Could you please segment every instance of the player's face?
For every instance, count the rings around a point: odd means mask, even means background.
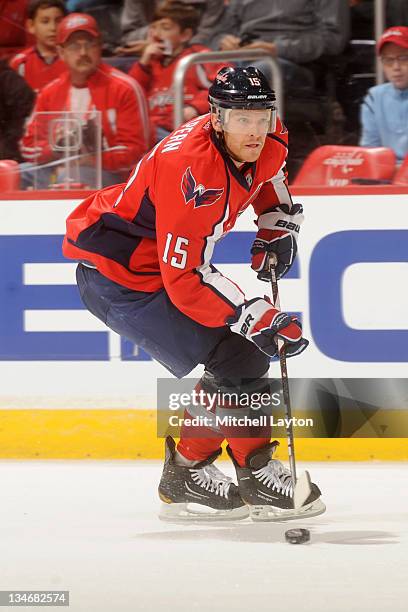
[[[179,25],[171,19],[167,18],[163,18],[155,21],[149,26],[149,39],[154,42],[163,43],[166,55],[172,55],[181,50],[182,46],[190,40],[193,34],[192,30],[189,28],[182,30]]]
[[[232,158],[237,161],[248,162],[253,162],[257,160],[260,155],[263,148],[270,125],[271,110],[242,110],[234,109],[229,111],[227,118],[222,126],[218,123],[213,121],[213,126],[218,132],[223,131],[225,145]]]
[[[383,48],[381,54],[381,59],[385,76],[397,89],[408,89],[408,47],[407,49],[393,43],[386,43]]]
[[[56,35],[59,22],[63,19],[64,15],[60,9],[56,7],[52,7],[48,8],[39,8],[33,20],[28,20],[28,31],[35,36],[37,44],[50,48],[56,48]]]
[[[99,65],[101,56],[101,41],[88,33],[79,31],[72,34],[64,44],[59,49],[60,56],[66,64],[71,72],[85,77],[94,73]]]

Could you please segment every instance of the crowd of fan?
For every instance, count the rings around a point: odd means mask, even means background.
[[[102,183],[106,185],[122,182],[143,153],[172,131],[174,94],[172,84],[175,68],[180,60],[190,54],[210,50],[260,49],[277,60],[284,80],[285,121],[290,133],[289,178],[293,178],[309,151],[322,144],[360,144],[364,146],[384,146],[394,149],[399,164],[408,155],[408,2],[404,0],[387,0],[387,29],[376,46],[371,46],[365,70],[372,73],[364,91],[353,91],[352,73],[356,59],[350,41],[359,38],[373,39],[373,0],[288,0],[284,2],[259,0],[6,0],[0,0],[0,82],[0,158],[19,161],[24,188],[33,185],[34,171],[37,187],[47,187],[62,180],[55,173],[62,152],[75,152],[80,185],[93,185],[98,142],[102,149]],[[207,89],[221,65],[206,63],[193,66],[187,73],[184,88],[184,121],[208,111]],[[81,137],[77,139],[65,129],[51,137],[45,117],[63,111],[74,113],[81,126]],[[387,84],[374,86],[374,48],[380,54]],[[248,63],[258,67],[270,77],[268,63],[260,59]],[[101,127],[95,120],[97,110]]]

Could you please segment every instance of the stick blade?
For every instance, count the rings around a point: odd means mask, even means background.
[[[306,501],[309,497],[312,492],[312,485],[310,475],[308,471],[304,471],[301,475],[297,480],[294,491],[294,507],[297,509],[301,507]]]

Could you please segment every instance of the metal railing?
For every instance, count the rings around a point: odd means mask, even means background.
[[[217,51],[194,53],[182,59],[178,64],[173,78],[174,98],[174,129],[185,122],[183,114],[184,104],[184,83],[186,74],[189,68],[194,64],[231,62],[238,61],[266,60],[270,67],[272,78],[273,87],[276,93],[277,105],[279,116],[283,119],[284,110],[283,93],[283,81],[280,67],[276,59],[262,49],[254,49],[252,50]]]
[[[374,33],[375,39],[377,42],[385,29],[385,14],[386,0],[375,0],[375,4],[374,8],[375,10],[374,17],[375,21],[374,26]],[[381,84],[384,82],[384,78],[380,56],[375,52],[376,70],[376,84]]]

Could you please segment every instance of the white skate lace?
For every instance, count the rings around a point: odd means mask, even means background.
[[[280,461],[272,459],[263,467],[253,472],[257,479],[270,489],[278,492],[286,496],[293,496],[293,489],[291,473]]]
[[[222,497],[228,498],[229,489],[233,479],[225,475],[214,465],[209,465],[199,469],[190,469],[191,476],[195,483],[201,487]]]

